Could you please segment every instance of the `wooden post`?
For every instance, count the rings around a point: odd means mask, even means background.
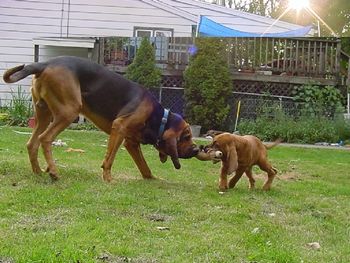
[[[280,39],[278,39],[277,50],[277,71],[280,71],[280,55],[281,47],[281,43]]]
[[[39,60],[39,45],[34,45],[34,62],[38,62]]]
[[[313,60],[313,72],[316,76],[317,70],[317,52],[316,54],[317,47],[317,43],[318,42],[314,41]]]
[[[285,38],[284,43],[284,48],[283,63],[283,69],[284,73],[286,71],[286,67],[287,53],[287,41]]]
[[[341,50],[341,43],[340,39],[338,39],[336,44],[336,48],[335,65],[335,69],[336,73],[335,75],[337,80],[339,80],[340,76],[340,62],[341,58],[340,60]]]
[[[256,37],[254,37],[254,45],[253,49],[254,47],[253,52],[253,69],[254,71],[257,67],[256,56]]]
[[[301,61],[301,70],[304,75],[305,73],[305,58],[306,60],[305,55],[305,41],[302,41],[302,48],[301,52],[302,50]]]
[[[275,44],[275,40],[276,39],[272,38],[271,54],[271,64],[272,62],[271,69],[272,71],[275,70],[274,63],[274,52]]]
[[[319,45],[319,64],[318,62],[319,66],[319,74],[322,76],[324,73],[324,58],[323,45],[322,40]]]
[[[310,68],[311,60],[310,62],[311,58],[311,42],[309,39],[308,44],[308,48],[307,57],[308,55],[307,64],[307,75],[309,75],[311,70]]]
[[[296,49],[295,60],[295,64],[294,69],[296,73],[299,73],[299,40],[296,40]]]

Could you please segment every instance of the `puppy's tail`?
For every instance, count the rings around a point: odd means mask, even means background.
[[[24,64],[7,70],[4,74],[3,77],[4,82],[9,83],[13,83],[18,81],[30,75],[34,74],[38,75],[45,69],[46,65],[47,64],[41,63],[35,63],[25,66]]]
[[[279,138],[272,143],[268,144],[264,144],[265,148],[268,150],[276,146],[282,142],[282,140],[283,139]]]

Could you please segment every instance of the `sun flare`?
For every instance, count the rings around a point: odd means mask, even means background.
[[[310,7],[309,6],[309,0],[289,0],[289,8],[295,9],[298,10],[298,11],[302,9]]]

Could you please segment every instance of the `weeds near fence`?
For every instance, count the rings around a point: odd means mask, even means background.
[[[33,115],[33,110],[32,105],[30,100],[31,98],[22,88],[21,86],[18,86],[17,91],[15,91],[11,90],[11,94],[12,98],[10,105],[8,109],[8,124],[11,125],[22,126],[26,126],[27,124],[28,119]]]
[[[263,140],[270,141],[278,138],[282,138],[284,142],[297,143],[335,142],[350,140],[350,123],[344,119],[342,115],[336,115],[333,119],[322,115],[307,114],[304,110],[299,116],[295,116],[288,114],[278,103],[271,106],[266,106],[266,105],[259,110],[259,114],[255,120],[242,119],[238,127],[241,134],[254,134]]]

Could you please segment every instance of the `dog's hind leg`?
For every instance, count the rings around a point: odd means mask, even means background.
[[[39,100],[37,101],[33,95],[33,99],[35,110],[35,126],[31,137],[27,143],[27,149],[29,157],[33,172],[37,174],[41,173],[42,171],[40,168],[38,160],[38,149],[40,145],[39,136],[48,126],[50,122],[51,118],[51,113],[47,107],[46,103],[43,101]]]
[[[111,168],[115,157],[117,152],[125,137],[125,124],[126,120],[122,117],[118,117],[113,123],[108,142],[108,146],[106,154],[101,167],[103,168],[103,179],[108,182],[112,181],[111,172]]]
[[[254,189],[255,187],[255,179],[253,178],[252,171],[252,166],[248,168],[248,170],[247,168],[245,172],[249,180],[249,189]]]
[[[77,118],[79,111],[75,110],[76,111],[68,111],[71,113],[64,115],[60,114],[53,117],[53,121],[43,133],[39,137],[40,142],[43,149],[44,156],[46,160],[48,166],[47,171],[52,179],[55,180],[59,179],[56,166],[53,159],[52,154],[52,143],[59,133],[63,131],[66,128]],[[69,107],[68,105],[65,107]]]
[[[259,165],[260,169],[268,173],[268,177],[266,181],[263,186],[263,190],[270,190],[271,188],[272,183],[276,174],[277,174],[277,171],[274,167],[273,169],[272,165],[267,161]]]

